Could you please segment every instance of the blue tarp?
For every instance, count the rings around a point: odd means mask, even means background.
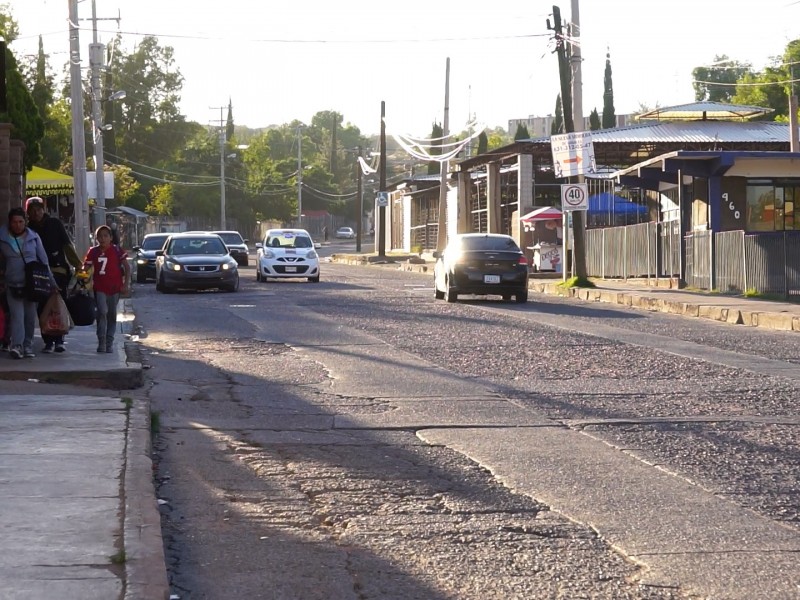
[[[588,202],[589,207],[587,212],[592,213],[636,214],[647,215],[647,207],[634,203],[627,199],[609,192],[604,192],[589,197]]]

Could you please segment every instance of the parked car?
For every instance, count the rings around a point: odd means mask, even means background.
[[[140,246],[134,246],[133,249],[136,253],[135,263],[136,265],[136,283],[144,283],[148,280],[156,280],[156,251],[162,249],[164,244],[171,234],[169,233],[154,233],[145,235]]]
[[[235,231],[214,231],[210,233],[215,233],[221,237],[228,248],[231,254],[240,266],[248,266],[249,262],[249,248],[247,245],[248,240],[243,238],[239,232]]]
[[[499,295],[508,302],[514,296],[517,303],[526,303],[528,298],[528,260],[512,237],[501,234],[471,233],[457,235],[450,240],[443,252],[435,252],[434,280],[435,298],[455,302],[460,294],[491,295]]]
[[[231,254],[220,236],[212,233],[176,233],[169,236],[163,249],[156,252],[156,289],[164,294],[181,289],[220,289],[231,292],[237,291],[239,286],[238,264]]]
[[[335,236],[338,239],[355,239],[356,235],[355,231],[350,227],[341,227],[337,229]]]
[[[263,243],[257,243],[256,280],[260,282],[266,282],[270,278],[306,278],[311,282],[320,282],[320,266],[319,257],[315,249],[315,245],[309,233],[302,229],[271,229],[266,232]]]

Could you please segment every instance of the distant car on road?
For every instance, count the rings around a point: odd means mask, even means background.
[[[248,240],[243,238],[239,232],[235,231],[212,231],[221,237],[228,248],[230,253],[240,266],[248,266],[249,262],[249,248],[247,245]]]
[[[350,227],[341,227],[337,229],[335,236],[338,239],[355,239],[356,235],[355,231]]]
[[[263,242],[257,243],[256,280],[260,282],[266,282],[270,278],[307,278],[309,282],[317,283],[320,279],[320,265],[319,258],[310,234],[305,229],[271,229],[266,232]]]
[[[499,295],[508,302],[514,296],[517,303],[525,303],[528,299],[528,260],[512,237],[501,234],[471,233],[455,235],[449,242],[443,252],[435,252],[434,280],[435,298],[455,302],[460,294],[491,295]]]
[[[238,264],[219,235],[211,233],[178,233],[170,235],[162,250],[156,251],[156,288],[159,292],[168,293],[181,289],[220,289],[231,292],[237,292],[239,285]]]
[[[135,264],[136,262],[136,283],[145,283],[148,279],[153,280],[156,278],[156,251],[161,250],[171,233],[154,233],[145,235],[140,246],[134,246],[133,249],[136,253]]]

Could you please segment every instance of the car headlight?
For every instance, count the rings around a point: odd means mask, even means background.
[[[147,260],[142,258],[138,258],[136,262],[138,263],[136,264],[142,265],[147,264]]]
[[[314,250],[312,250],[308,252],[306,256],[309,259],[315,259],[319,256],[318,255]]]
[[[273,251],[269,250],[264,250],[262,256],[264,258],[269,259],[273,259],[275,258],[275,254]]]
[[[165,266],[168,270],[179,271],[181,270],[181,265],[177,263],[169,261],[165,261]]]

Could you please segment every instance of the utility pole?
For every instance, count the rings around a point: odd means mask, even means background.
[[[440,185],[437,238],[437,250],[443,251],[447,243],[447,182],[449,167],[449,159],[440,163]],[[449,87],[450,65],[450,58],[447,56],[446,63],[445,94],[443,129],[442,135],[443,141],[449,134]]]
[[[567,46],[568,42],[563,33],[559,6],[553,6],[554,23],[552,28],[556,39],[561,89],[563,119],[566,133],[574,133],[576,129],[575,121],[581,122],[579,131],[583,131],[583,123],[581,89],[581,60],[579,42],[580,29],[578,0],[572,0],[573,24],[571,28],[570,53],[568,59]],[[572,265],[574,274],[578,277],[585,278],[587,273],[585,253],[584,232],[584,216],[582,211],[571,211],[573,230],[573,242]],[[568,230],[565,216],[564,236],[566,246]],[[576,107],[580,114],[575,114]]]
[[[380,145],[379,191],[383,192],[387,192],[386,181],[386,174],[387,166],[385,120],[385,101],[381,101]],[[386,246],[386,233],[385,229],[386,213],[386,207],[382,205],[378,208],[379,216],[377,224],[378,242],[377,255],[384,258],[386,254],[385,244]]]
[[[83,123],[83,102],[80,55],[80,48],[77,0],[70,0],[69,5],[70,76],[71,122],[73,159],[75,244],[79,256],[84,256],[89,247],[89,218],[86,173],[85,134]]]
[[[92,134],[93,138],[96,188],[94,213],[95,219],[94,228],[106,224],[105,184],[104,173],[103,122],[101,107],[101,98],[100,73],[104,63],[104,45],[98,43],[97,28],[96,1],[92,0],[92,10],[93,42],[90,46],[89,56],[90,58],[92,101]]]
[[[298,152],[298,187],[297,192],[298,214],[298,227],[302,229],[302,176],[303,172],[302,161],[302,140],[301,131],[302,127],[298,125],[297,130]]]
[[[225,162],[227,141],[226,130],[225,126],[226,122],[223,116],[223,110],[228,107],[221,106],[217,107],[208,107],[212,110],[220,110],[219,129],[218,135],[220,146],[220,230],[227,230],[226,219],[226,196],[225,173]]]
[[[356,167],[357,183],[357,197],[355,198],[356,220],[356,252],[361,253],[362,235],[363,207],[363,196],[362,189],[363,185],[362,168],[361,162],[363,149],[361,145],[357,145]]]

